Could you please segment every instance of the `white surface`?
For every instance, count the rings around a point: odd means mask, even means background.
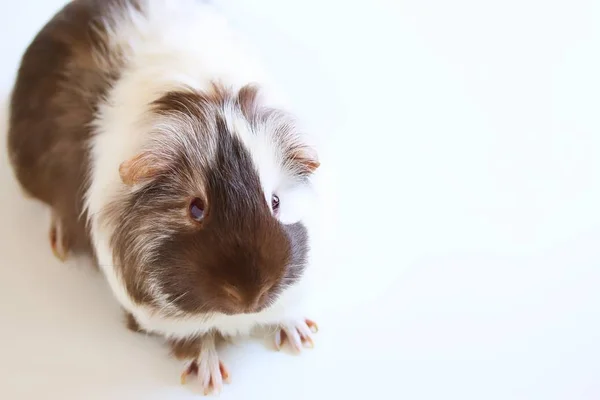
[[[333,212],[339,223],[331,263],[315,299],[321,306],[316,348],[298,357],[272,351],[260,342],[250,341],[227,347],[223,353],[233,378],[221,396],[225,399],[281,398],[484,399],[600,399],[600,139],[600,3],[596,1],[443,1],[404,0],[347,2],[307,0],[292,2],[245,0],[234,6],[242,24],[250,30],[308,121],[327,137],[331,152],[326,154],[339,179]],[[101,278],[83,263],[63,265],[53,259],[47,241],[48,220],[42,207],[21,199],[2,151],[0,171],[0,230],[0,399],[197,399],[193,385],[179,386],[180,366],[157,340],[125,331],[118,308]],[[9,92],[22,50],[62,1],[29,1],[0,3],[1,48],[0,81],[4,96]]]

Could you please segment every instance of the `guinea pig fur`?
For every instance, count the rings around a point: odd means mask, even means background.
[[[304,278],[311,261],[311,237],[297,208],[297,196],[311,191],[311,177],[319,165],[317,154],[252,53],[217,10],[205,2],[189,0],[76,0],[67,4],[39,33],[24,54],[12,95],[8,142],[10,158],[18,181],[27,194],[49,205],[52,215],[50,238],[54,253],[62,259],[77,252],[93,257],[128,316],[130,328],[163,336],[171,344],[174,355],[191,361],[184,374],[197,373],[204,390],[218,390],[229,376],[216,351],[217,338],[249,333],[258,326],[273,326],[277,347],[285,340],[297,350],[311,343],[316,326],[303,315]]]

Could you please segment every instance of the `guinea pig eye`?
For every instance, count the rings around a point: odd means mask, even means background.
[[[278,196],[274,194],[272,195],[271,204],[273,212],[277,212],[279,209],[280,204],[280,200]]]
[[[189,211],[190,217],[194,220],[198,222],[202,221],[202,220],[204,216],[204,205],[203,201],[199,198],[194,198],[191,202],[189,207]]]

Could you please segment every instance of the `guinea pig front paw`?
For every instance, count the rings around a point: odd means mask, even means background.
[[[274,340],[277,350],[281,349],[286,340],[289,342],[291,347],[297,352],[301,352],[303,347],[314,348],[313,334],[318,332],[318,326],[314,321],[307,319],[299,319],[280,324],[277,329]]]
[[[184,385],[189,375],[196,375],[202,388],[204,395],[220,393],[224,383],[230,383],[229,373],[218,355],[215,343],[215,338],[211,335],[205,335],[199,339],[199,351],[195,359],[193,359],[181,375],[181,381]]]

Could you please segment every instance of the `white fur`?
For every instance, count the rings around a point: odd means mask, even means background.
[[[259,83],[266,91],[265,95],[271,106],[284,105],[281,97],[277,96],[252,54],[228,26],[224,18],[208,5],[192,0],[155,0],[147,3],[143,15],[132,9],[117,12],[106,21],[110,34],[111,48],[126,57],[126,67],[117,83],[100,106],[94,125],[96,135],[91,142],[91,159],[90,186],[86,196],[86,206],[89,213],[92,238],[100,265],[115,295],[124,308],[132,313],[142,328],[170,337],[181,338],[215,329],[227,335],[246,334],[258,325],[279,323],[303,317],[300,306],[306,280],[287,290],[274,306],[258,314],[230,316],[216,315],[209,318],[198,316],[169,316],[138,304],[129,295],[118,272],[114,267],[113,253],[109,243],[113,227],[101,225],[97,215],[123,188],[118,172],[120,164],[136,154],[149,140],[144,117],[149,103],[167,90],[187,86],[197,89],[208,89],[211,81],[217,80],[235,90],[249,83]],[[252,136],[245,121],[238,116],[232,115],[228,119],[253,156],[266,196],[277,191],[282,201],[282,220],[289,222],[300,218],[286,198],[292,198],[294,194],[279,167],[277,150],[262,131]],[[151,290],[161,299],[161,293],[159,282],[153,282]],[[169,304],[162,295],[164,310],[168,310]]]

